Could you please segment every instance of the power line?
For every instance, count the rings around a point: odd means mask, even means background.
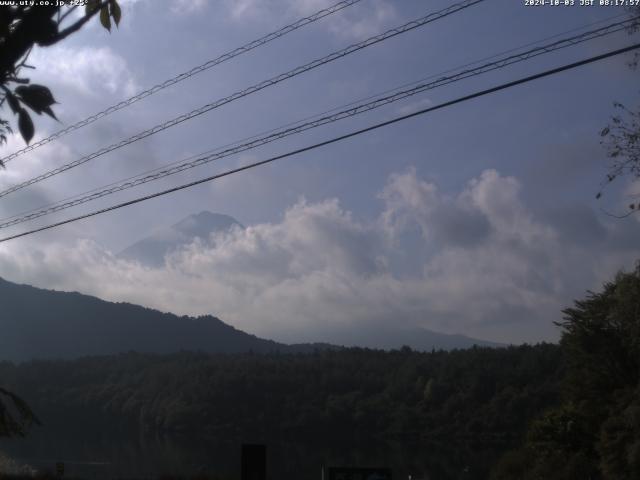
[[[43,139],[0,159],[0,162],[6,163],[19,156],[35,149],[80,128],[90,124],[98,120],[171,86],[223,63],[279,38],[361,1],[362,0],[343,0],[325,9],[319,11],[311,15],[298,20],[277,30],[208,61],[185,72],[179,74],[114,105],[58,131]]]
[[[418,116],[503,90],[592,63],[640,48],[640,42],[630,46],[559,67],[480,91],[446,102],[386,121],[382,122],[321,142],[276,156],[194,181],[108,207],[86,214],[74,217],[58,222],[0,239],[0,243],[15,239],[98,215],[172,193],[221,178],[309,151],[328,145]]]
[[[629,18],[629,14],[624,13],[602,19],[574,28],[531,42],[514,47],[474,61],[463,64],[435,74],[431,74],[420,79],[377,93],[331,109],[304,119],[301,121],[307,120],[353,105],[412,86],[430,79],[437,78],[441,76],[497,58],[535,45],[561,37],[568,34],[623,17],[628,18],[629,23],[640,19],[640,17]],[[277,130],[273,129],[266,132],[263,132],[250,138]],[[287,127],[298,122],[294,122],[280,127],[279,128]],[[239,142],[234,142],[232,145]]]
[[[188,157],[135,175],[130,176],[76,195],[69,196],[61,200],[31,209],[0,219],[0,223],[10,220],[82,197],[95,192],[117,185],[118,183],[130,181],[144,175],[150,174],[164,169],[168,166],[194,159],[200,156],[219,151],[279,130],[285,128],[332,113],[344,108],[351,106],[416,85],[427,80],[435,78],[490,60],[498,58],[503,55],[519,51],[525,48],[558,38],[568,34],[624,17],[629,18],[628,12],[615,15],[594,21],[584,25],[560,32],[550,36],[514,47],[471,62],[466,63],[435,74],[431,74],[420,79],[371,95],[353,101],[330,109],[317,114],[264,131],[258,133]],[[28,217],[25,221],[33,219]],[[635,21],[637,17],[631,20]]]
[[[470,7],[486,0],[466,0],[409,22],[363,41],[352,45],[289,71],[276,76],[228,96],[181,115],[170,120],[92,153],[0,192],[0,197],[4,196],[85,163],[107,153],[152,135],[198,116],[243,97],[247,96],[333,61],[370,46],[407,32]]]
[[[396,92],[390,95],[381,96],[372,101],[360,104],[329,115],[313,117],[311,121],[302,121],[293,127],[276,130],[265,136],[256,136],[243,143],[234,144],[227,148],[223,147],[191,157],[115,183],[48,205],[34,209],[24,214],[0,220],[0,229],[9,227],[82,204],[190,169],[282,139],[311,129],[370,111],[432,89],[515,64],[551,52],[618,32],[628,27],[635,19],[629,19],[544,45],[470,69],[464,70],[454,75],[442,77],[435,81],[416,85],[412,88]]]

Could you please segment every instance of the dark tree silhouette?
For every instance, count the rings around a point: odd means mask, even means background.
[[[606,283],[600,293],[589,292],[587,298],[575,302],[575,306],[564,310],[564,321],[557,324],[563,329],[561,345],[566,361],[566,375],[562,383],[563,399],[561,404],[548,410],[531,423],[524,448],[505,457],[495,470],[493,479],[519,478],[523,480],[585,478],[609,480],[640,478],[640,262],[633,272],[618,274],[613,282]]]
[[[24,436],[32,424],[40,424],[39,420],[33,413],[27,403],[16,395],[0,387],[0,436]]]
[[[608,172],[602,185],[602,189],[597,193],[596,198],[600,198],[603,194],[603,189],[619,177],[631,177],[634,182],[640,181],[640,104],[635,109],[629,108],[619,102],[614,102],[616,112],[612,117],[610,123],[601,132],[602,139],[601,144],[605,147],[609,161]],[[634,195],[629,205],[629,210],[623,217],[640,210],[640,195]],[[640,54],[636,53],[628,64],[630,68],[636,70],[640,62]],[[636,20],[628,30],[629,34],[634,34],[640,30],[640,20]],[[640,17],[640,7],[633,7],[628,9],[629,13],[635,17]]]
[[[50,90],[46,86],[33,84],[23,74],[24,69],[35,68],[26,62],[34,46],[47,47],[57,43],[79,30],[95,15],[99,15],[100,21],[105,28],[110,30],[112,18],[117,27],[121,17],[121,10],[116,0],[87,0],[84,15],[70,23],[71,13],[79,7],[75,6],[67,7],[50,5],[46,6],[17,5],[0,7],[0,106],[6,102],[9,108],[17,118],[17,126],[22,136],[27,143],[32,139],[35,130],[30,111],[39,115],[44,113],[56,119],[52,107],[56,102]],[[8,121],[0,117],[0,143],[5,142],[7,134],[13,131]]]
[[[634,182],[640,181],[640,106],[633,110],[616,101],[614,105],[618,113],[612,117],[610,125],[604,128],[601,133],[603,139],[601,143],[605,146],[610,162],[605,184],[609,184],[619,177],[624,176],[631,176]],[[634,195],[629,205],[629,211],[627,215],[640,210],[640,202],[638,195]],[[602,191],[597,194],[597,198],[601,197]]]
[[[121,17],[121,11],[117,0],[87,0],[83,16],[69,23],[70,15],[78,6],[67,7],[50,5],[22,5],[20,1],[16,6],[0,6],[0,107],[6,103],[11,111],[17,118],[18,129],[27,144],[32,139],[35,129],[30,111],[39,115],[44,113],[56,119],[52,107],[56,102],[49,88],[43,85],[31,84],[29,79],[22,74],[23,69],[35,68],[27,64],[28,56],[35,46],[46,47],[57,43],[79,30],[93,17],[99,14],[100,21],[105,28],[110,30],[112,18],[117,27]],[[0,388],[0,436],[23,436],[33,423],[39,423],[26,402],[13,393]],[[0,117],[0,144],[6,142],[7,135],[13,132],[8,120]]]

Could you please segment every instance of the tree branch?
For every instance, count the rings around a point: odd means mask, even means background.
[[[77,5],[75,5],[71,7],[59,18],[58,24],[60,25],[61,21],[62,23],[66,17],[76,9],[78,8]]]
[[[79,30],[85,24],[97,13],[104,7],[108,5],[109,0],[105,0],[95,7],[95,8],[73,24],[61,31],[54,37],[53,37],[46,42],[41,43],[42,46],[49,46],[54,44]]]

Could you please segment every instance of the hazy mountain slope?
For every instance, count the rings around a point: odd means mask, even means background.
[[[388,349],[396,349],[406,345],[417,350],[468,348],[474,345],[485,346],[498,346],[498,344],[461,335],[445,334],[417,327],[409,327],[391,322],[385,326],[372,326],[368,328],[339,329],[322,340],[341,345]],[[209,241],[212,233],[223,232],[235,226],[245,228],[231,216],[204,211],[198,214],[190,216],[170,227],[157,230],[146,238],[135,243],[121,252],[120,257],[137,261],[147,266],[160,267],[164,265],[164,257],[168,253],[192,242],[197,238],[205,242]]]
[[[505,346],[502,344],[478,339],[459,334],[446,334],[419,327],[396,325],[392,324],[388,326],[378,326],[369,328],[364,331],[356,329],[346,329],[333,335],[329,340],[347,346],[355,346],[386,349],[398,349],[404,346],[409,346],[413,349],[423,351],[469,348],[475,345],[480,346],[494,347]]]
[[[232,352],[302,351],[313,349],[313,346],[292,347],[259,338],[236,329],[211,316],[195,318],[178,316],[130,304],[106,302],[97,298],[77,293],[58,292],[40,289],[25,285],[19,285],[0,279],[0,360],[20,361],[35,358],[71,358],[85,355],[108,354],[131,351],[165,353],[183,350],[200,350],[208,352]]]
[[[193,242],[197,237],[206,242],[212,234],[226,231],[235,226],[244,228],[239,222],[230,216],[203,211],[197,214],[192,215],[169,227],[159,229],[143,239],[138,241],[121,251],[118,256],[125,259],[137,261],[147,266],[158,267],[163,265],[165,255],[176,249]]]
[[[213,316],[204,316],[196,318],[166,313],[132,304],[107,302],[94,297],[81,294],[40,289],[26,285],[19,285],[0,279],[0,360],[22,361],[37,358],[74,358],[87,355],[102,355],[131,351],[161,353],[177,352],[183,350],[202,351],[214,353],[261,352],[310,352],[316,349],[339,348],[326,343],[301,344],[289,345],[259,338],[236,329]],[[499,345],[460,335],[448,335],[423,329],[405,329],[388,327],[382,330],[378,329],[344,331],[343,335],[333,337],[334,344],[396,350],[406,344],[416,350],[467,348],[475,344],[483,346]]]

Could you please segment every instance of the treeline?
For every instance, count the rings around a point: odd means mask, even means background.
[[[580,479],[605,480],[640,479],[640,261],[633,272],[619,274],[598,293],[589,293],[586,299],[575,302],[575,307],[564,310],[564,320],[558,324],[563,330],[561,344],[566,360],[566,374],[561,384],[561,402],[533,419],[522,447],[506,454],[494,470],[494,480]]]
[[[325,443],[360,438],[394,439],[404,445],[431,445],[424,455],[433,457],[437,444],[443,453],[465,452],[462,461],[491,446],[494,453],[473,470],[473,478],[491,478],[495,480],[573,479],[610,480],[640,478],[640,263],[633,273],[621,273],[599,293],[592,293],[564,312],[564,320],[558,323],[562,333],[560,345],[545,344],[494,349],[484,348],[424,353],[405,348],[389,352],[355,348],[306,354],[254,354],[216,355],[185,352],[171,355],[127,354],[105,357],[89,357],[73,361],[36,361],[19,365],[0,363],[0,382],[29,402],[45,425],[106,429],[111,428],[226,438],[315,439]]]
[[[253,354],[219,355],[188,353],[161,355],[131,353],[108,357],[90,357],[72,361],[36,361],[17,365],[0,363],[0,377],[3,383],[26,399],[45,425],[139,428],[146,431],[187,433],[191,435],[246,436],[320,437],[329,434],[343,438],[360,435],[421,441],[428,440],[494,443],[504,445],[516,445],[534,415],[557,403],[563,360],[561,350],[554,344],[496,349],[482,348],[445,352],[419,353],[406,348],[389,352],[360,349],[317,352],[313,354],[261,355]]]

